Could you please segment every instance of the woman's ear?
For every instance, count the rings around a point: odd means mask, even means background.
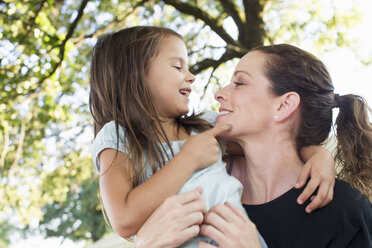
[[[300,96],[295,92],[288,92],[279,97],[277,107],[274,114],[274,121],[280,122],[285,120],[292,116],[296,111],[299,107],[300,101]]]

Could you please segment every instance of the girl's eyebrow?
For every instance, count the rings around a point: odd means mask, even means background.
[[[185,60],[181,57],[170,57],[169,60],[177,60],[181,62],[181,63],[185,63]]]
[[[185,65],[189,70],[189,66],[188,63],[183,59],[185,58],[179,57],[170,57],[169,60],[171,61],[176,60],[180,62],[182,66],[183,65]]]

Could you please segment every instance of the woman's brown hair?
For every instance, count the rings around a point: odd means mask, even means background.
[[[115,121],[117,140],[117,150],[119,145],[119,126],[124,129],[126,137],[124,143],[135,166],[135,173],[132,180],[134,187],[146,179],[145,170],[145,157],[150,163],[153,173],[165,164],[167,154],[161,140],[165,140],[166,144],[171,148],[169,141],[163,129],[155,109],[152,103],[151,96],[146,83],[146,75],[151,61],[157,54],[162,40],[168,36],[175,36],[182,39],[180,35],[172,30],[163,27],[145,26],[136,26],[105,35],[99,38],[92,52],[92,58],[90,74],[90,88],[89,107],[94,120],[94,130],[95,136],[105,124],[111,121]],[[184,128],[190,133],[192,128],[202,132],[210,127],[209,123],[195,115],[181,116],[177,119],[179,126]]]
[[[301,99],[300,107],[301,123],[296,137],[297,147],[299,150],[304,146],[321,144],[327,140],[332,126],[332,110],[335,106],[340,109],[335,124],[336,128],[337,144],[335,157],[338,168],[338,177],[346,181],[372,199],[372,125],[369,119],[369,114],[371,111],[366,102],[362,97],[351,94],[339,96],[338,94],[334,94],[334,88],[329,74],[325,66],[321,61],[311,54],[296,47],[286,44],[278,44],[280,45],[263,46],[253,49],[253,51],[258,51],[264,54],[266,58],[265,74],[271,82],[271,89],[274,94],[281,95],[287,92],[293,91],[298,93]]]

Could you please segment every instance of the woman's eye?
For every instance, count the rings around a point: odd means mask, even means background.
[[[181,71],[182,67],[180,66],[174,66],[174,68],[175,68],[180,71]]]
[[[238,82],[234,82],[235,86],[240,86],[245,84]]]

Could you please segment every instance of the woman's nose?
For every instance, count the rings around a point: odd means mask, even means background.
[[[215,93],[214,97],[217,101],[221,102],[222,100],[226,99],[226,97],[224,93],[224,88],[223,88],[219,90]]]

